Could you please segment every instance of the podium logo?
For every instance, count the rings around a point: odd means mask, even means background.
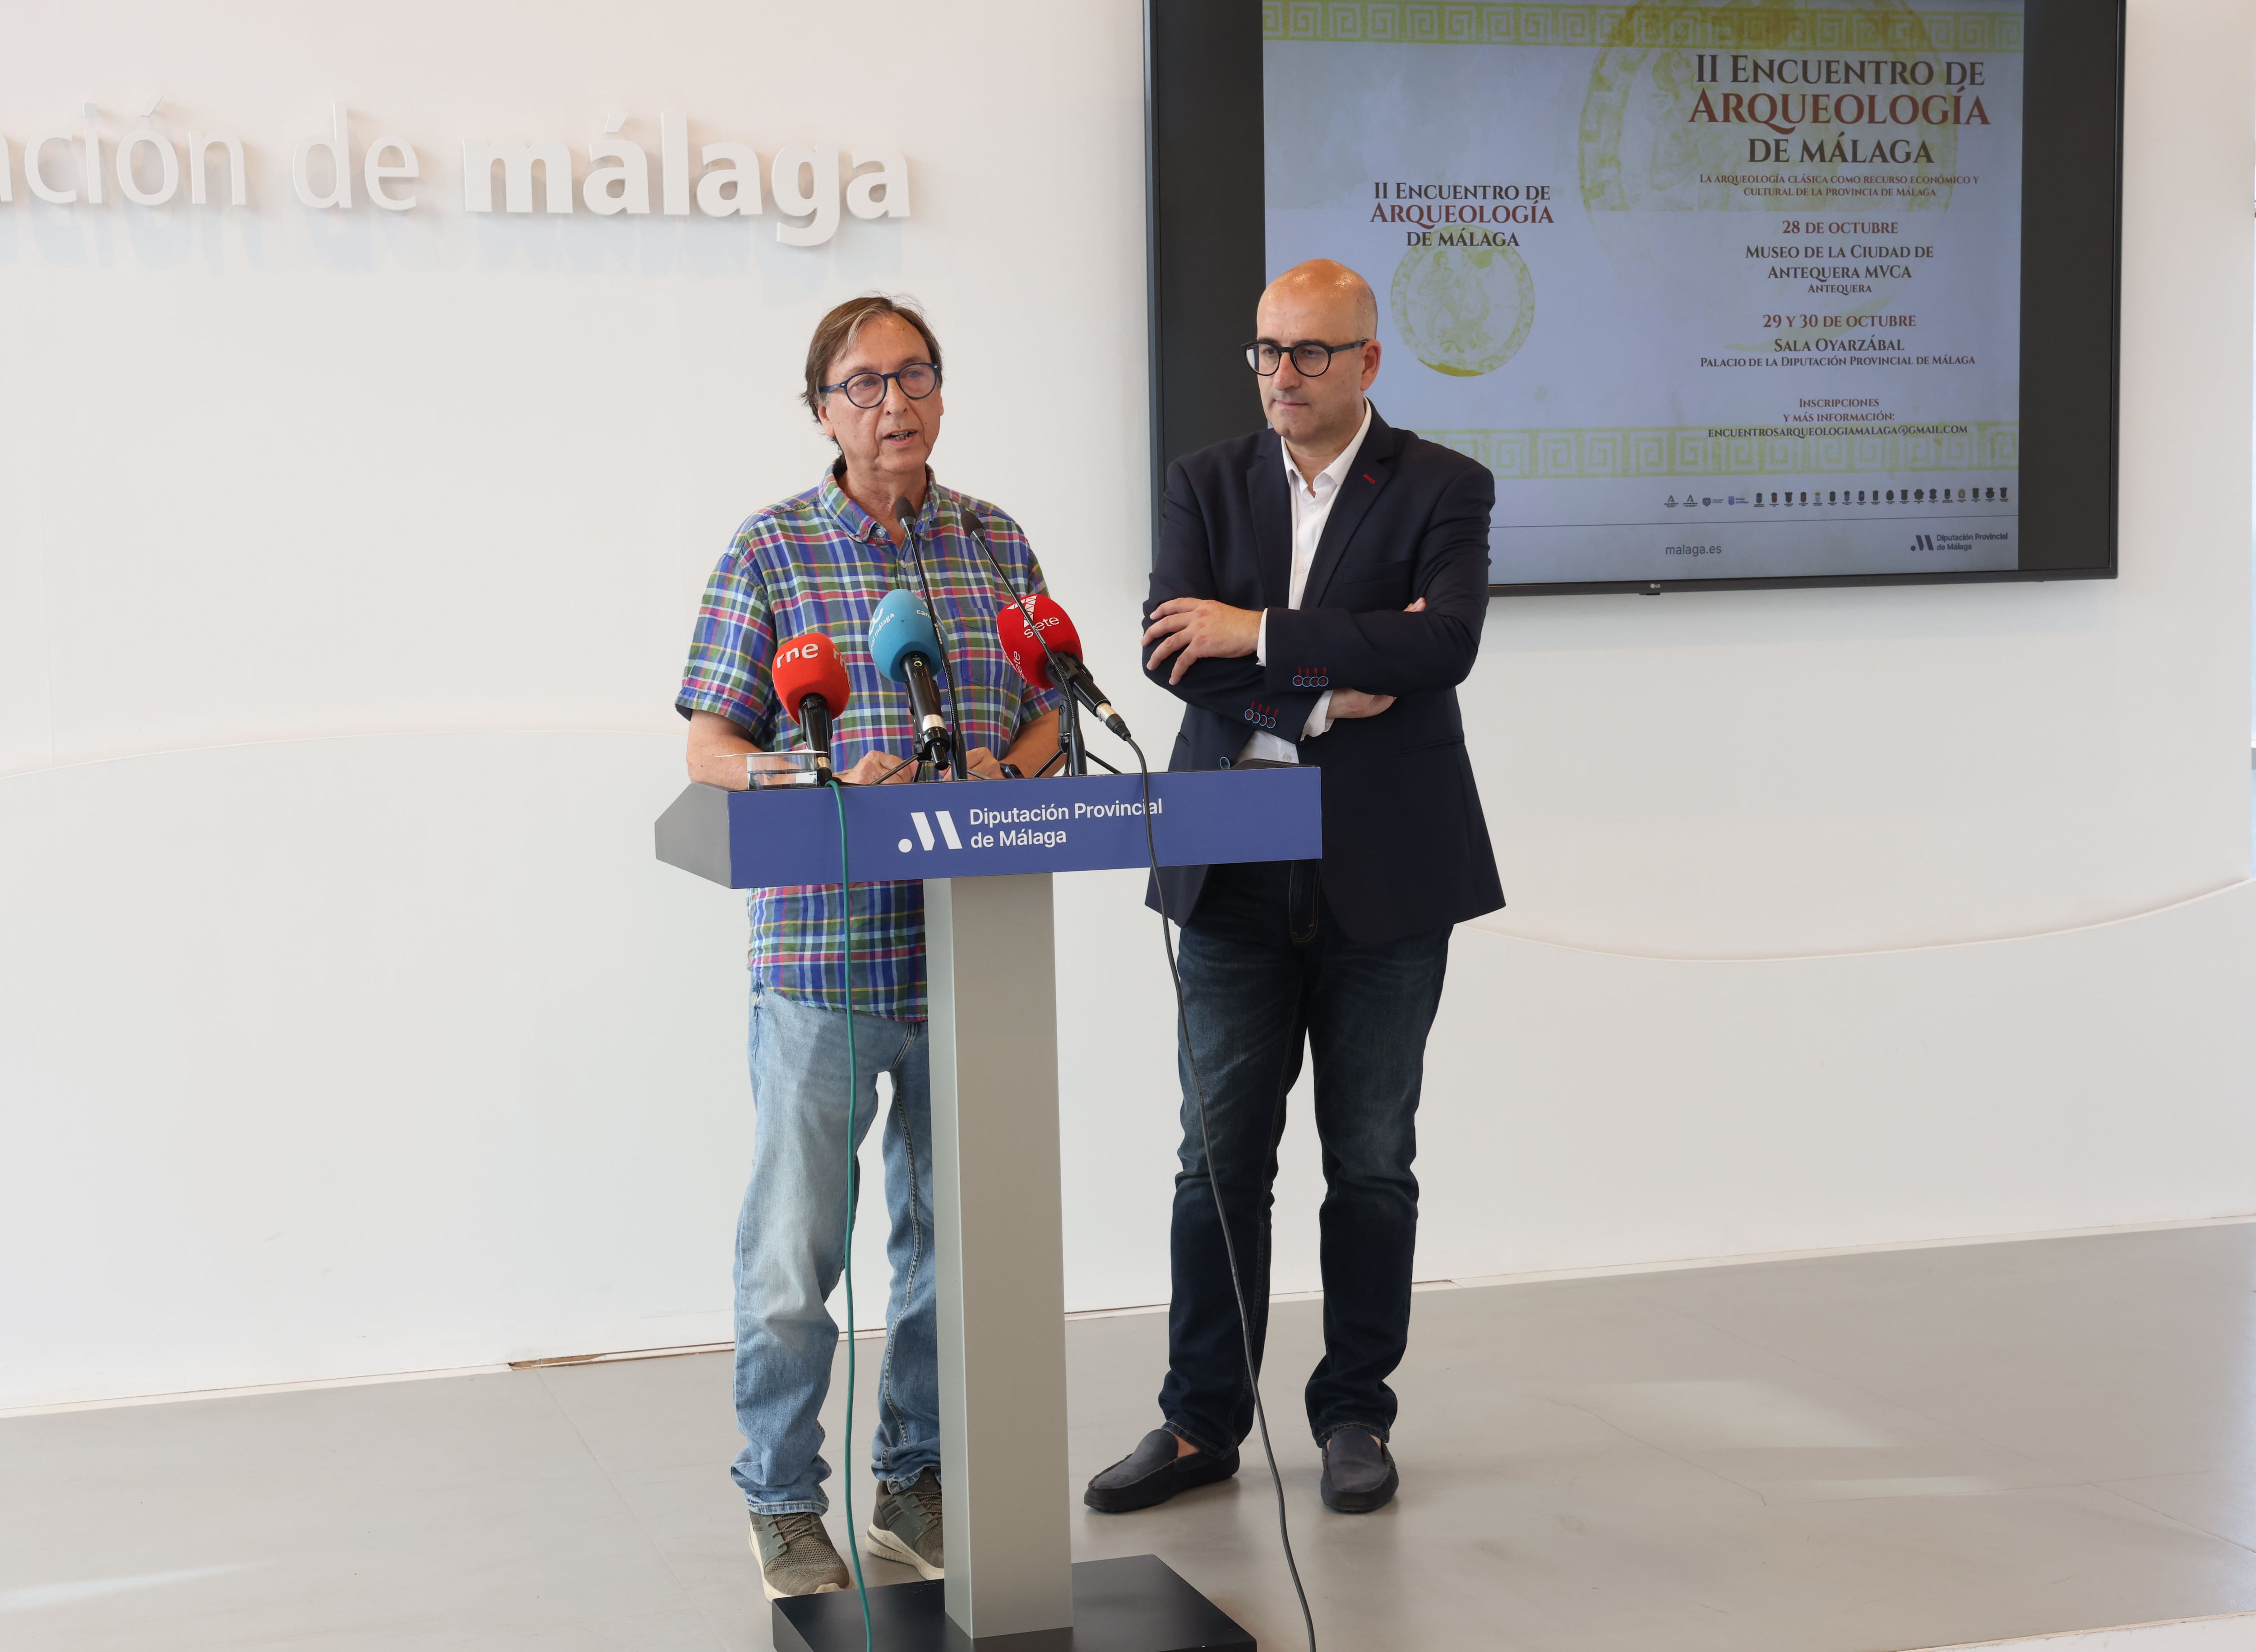
[[[1915,533],[1910,549],[1916,552],[1932,552],[1936,549],[1932,535],[1925,533]]]
[[[937,820],[941,837],[949,850],[960,850],[964,847],[948,811],[933,811],[930,819],[924,812],[912,812],[910,817],[923,850],[928,852],[935,850],[936,841],[932,822]],[[898,841],[898,851],[906,854],[912,852],[913,845],[910,838],[903,837]]]

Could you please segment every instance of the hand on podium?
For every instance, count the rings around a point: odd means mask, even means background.
[[[858,785],[905,783],[913,779],[916,765],[914,757],[899,758],[885,752],[873,750],[864,754],[850,769],[842,773],[840,778],[842,784]]]

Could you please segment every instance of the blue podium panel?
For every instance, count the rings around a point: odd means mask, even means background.
[[[1139,777],[1093,777],[1031,780],[843,787],[854,882],[974,877],[1140,867],[1149,864]],[[693,784],[656,824],[658,859],[735,889],[837,882],[840,875],[839,829],[833,792],[812,786],[737,792]],[[1317,859],[1322,854],[1319,770],[1289,768],[1156,774],[1151,777],[1153,839],[1163,866]]]

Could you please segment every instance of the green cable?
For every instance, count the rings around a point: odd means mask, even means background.
[[[847,824],[842,785],[831,786],[838,813],[841,855],[841,886],[843,916],[846,1030],[849,1059],[846,1142],[847,1164],[844,1251],[849,1376],[843,1436],[848,1443],[841,1455],[845,1466],[842,1482],[850,1548],[863,1620],[865,1652],[871,1652],[873,1643],[867,1587],[864,1577],[853,1506],[854,1397],[857,1373],[852,1241],[858,1162],[854,1128],[858,1100],[858,1068],[853,1025],[851,888]]]

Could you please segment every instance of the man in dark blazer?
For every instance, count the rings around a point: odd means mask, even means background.
[[[1287,1100],[1308,1047],[1327,1190],[1320,1217],[1325,1352],[1305,1390],[1309,1424],[1324,1455],[1322,1497],[1335,1511],[1364,1513],[1390,1501],[1399,1479],[1386,1444],[1397,1409],[1387,1379],[1406,1346],[1419,1187],[1412,1169],[1425,1042],[1442,988],[1451,925],[1504,904],[1453,690],[1471,671],[1485,614],[1493,477],[1474,460],[1385,424],[1364,396],[1380,368],[1376,299],[1360,276],[1328,260],[1290,270],[1264,292],[1248,354],[1269,428],[1181,458],[1170,465],[1160,550],[1146,610],[1146,671],[1188,706],[1169,765],[1175,771],[1292,761],[1323,768],[1321,861],[1165,869],[1153,895],[1179,923],[1189,1048],[1181,1053],[1183,1137],[1173,1213],[1169,1369],[1159,1398],[1164,1425],[1089,1483],[1088,1506],[1123,1513],[1233,1474],[1255,1414],[1242,1336],[1259,1360],[1269,1293],[1270,1209]],[[1216,1208],[1217,1188],[1238,1261],[1248,1318],[1242,1329]],[[1194,1086],[1203,1087],[1214,1159],[1210,1168]]]

